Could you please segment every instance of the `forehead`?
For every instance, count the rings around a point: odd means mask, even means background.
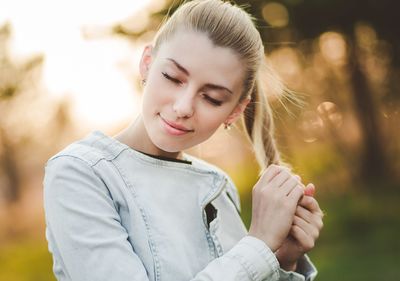
[[[238,55],[230,48],[215,46],[205,33],[184,30],[180,30],[170,39],[162,44],[157,55],[157,59],[162,63],[170,63],[166,58],[171,58],[175,60],[189,71],[190,75],[198,79],[205,80],[204,82],[219,82],[231,87],[240,87],[242,82],[244,70],[243,65],[240,60]]]

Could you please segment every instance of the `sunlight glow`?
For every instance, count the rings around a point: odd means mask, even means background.
[[[150,0],[141,1],[121,0],[117,2],[113,1],[76,0],[62,1],[39,0],[35,1],[3,0],[0,11],[0,25],[10,21],[12,29],[11,53],[17,60],[35,54],[44,54],[45,58],[43,69],[43,84],[52,95],[70,95],[73,99],[77,119],[98,126],[108,125],[129,118],[138,111],[139,99],[134,86],[133,79],[138,73],[138,63],[142,47],[134,45],[126,40],[106,35],[102,37],[86,40],[81,31],[87,26],[109,26],[122,21],[148,4]]]

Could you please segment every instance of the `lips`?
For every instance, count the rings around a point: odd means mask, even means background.
[[[174,134],[182,134],[190,132],[193,132],[194,130],[188,128],[180,124],[170,121],[169,121],[165,119],[160,115],[160,117],[164,123],[167,128],[168,129],[172,129],[173,131],[170,130],[168,131]]]
[[[176,129],[177,129],[188,132],[193,131],[179,124],[169,121],[168,121],[164,119],[165,122],[172,127]]]

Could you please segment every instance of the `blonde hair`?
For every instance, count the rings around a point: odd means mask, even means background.
[[[251,99],[244,112],[242,120],[246,133],[253,145],[256,158],[262,170],[271,164],[282,164],[279,152],[276,145],[274,137],[274,128],[272,112],[266,97],[265,92],[262,87],[260,70],[265,64],[265,58],[263,42],[251,16],[243,9],[229,2],[225,2],[221,0],[193,0],[195,1],[186,2],[177,9],[169,19],[165,21],[155,36],[154,45],[155,54],[163,42],[167,42],[180,28],[206,33],[215,46],[226,47],[234,50],[241,60],[245,68],[245,73],[243,91],[239,101],[243,100],[250,95]]]

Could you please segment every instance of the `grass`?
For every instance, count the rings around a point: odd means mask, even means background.
[[[382,186],[371,192],[354,191],[337,196],[322,196],[320,201],[326,213],[325,220],[325,226],[316,247],[310,254],[318,268],[320,273],[319,280],[329,281],[334,280],[376,280],[391,281],[400,280],[400,270],[399,266],[400,258],[400,206],[399,202],[400,190],[392,189]]]

